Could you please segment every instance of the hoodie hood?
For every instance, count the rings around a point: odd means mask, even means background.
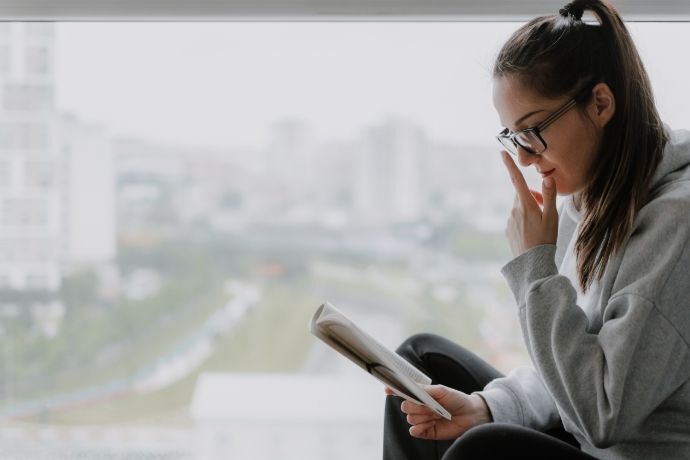
[[[651,193],[655,196],[657,189],[661,187],[677,180],[690,178],[690,146],[690,131],[684,130],[672,130],[665,124],[663,124],[669,139],[667,144],[663,152],[662,158],[651,180]]]

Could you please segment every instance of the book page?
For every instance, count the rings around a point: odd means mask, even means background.
[[[420,371],[407,361],[396,353],[383,346],[379,342],[357,326],[336,308],[327,302],[321,310],[321,314],[317,320],[317,324],[323,327],[328,327],[329,324],[339,324],[352,331],[351,339],[357,337],[357,342],[361,342],[365,344],[370,348],[376,350],[376,352],[387,357],[399,372],[402,372],[414,381],[421,384],[431,384],[431,379]]]
[[[314,335],[335,349],[396,392],[400,396],[416,403],[426,405],[447,419],[451,418],[450,414],[418,384],[429,384],[431,379],[415,368],[401,357],[388,349],[356,326],[338,310],[330,304],[326,303],[317,310],[310,324],[310,329]]]
[[[372,360],[378,358],[385,357],[386,364],[409,378],[419,384],[431,384],[431,379],[413,366],[398,354],[391,351],[353,324],[344,325],[326,320],[317,324],[322,327],[330,331],[335,331],[336,334],[344,339],[346,343],[353,345],[360,343],[366,346],[365,350],[357,350],[365,355],[365,359]]]

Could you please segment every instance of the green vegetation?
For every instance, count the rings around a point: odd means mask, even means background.
[[[189,375],[167,388],[148,394],[127,394],[95,404],[60,412],[42,414],[35,420],[48,423],[110,423],[133,422],[150,423],[164,421],[168,423],[189,423],[188,410],[198,376],[205,372],[294,372],[299,368],[313,340],[307,332],[306,325],[318,301],[303,293],[303,286],[295,286],[279,283],[269,287],[260,302],[252,308],[240,324],[217,342],[215,350],[211,357]]]
[[[314,339],[307,331],[308,321],[318,305],[319,300],[307,293],[305,286],[280,283],[268,287],[263,299],[248,315],[242,327],[237,329],[237,333],[224,338],[218,345],[216,353],[206,363],[205,368],[209,370],[224,370],[230,372],[292,372],[298,369]]]
[[[408,328],[409,333],[430,332],[443,336],[473,350],[483,349],[483,342],[479,332],[478,325],[483,315],[482,311],[477,306],[470,303],[466,296],[462,295],[450,302],[441,302],[433,299],[431,294],[427,293],[419,300],[424,307],[424,315],[411,322]]]
[[[5,382],[12,391],[13,400],[24,400],[74,391],[114,380],[126,378],[167,352],[178,340],[195,331],[208,316],[224,305],[228,297],[223,291],[223,278],[211,268],[198,251],[182,246],[167,260],[159,261],[172,268],[167,274],[164,270],[165,265],[150,264],[163,273],[162,286],[155,296],[141,301],[122,300],[114,304],[95,300],[96,278],[92,272],[82,272],[66,279],[63,288],[66,311],[58,336],[51,338],[45,337],[26,325],[17,324],[25,319],[21,317],[10,323],[16,332],[3,338],[0,345],[12,350],[12,382]],[[85,303],[89,298],[92,303],[88,309]]]
[[[433,228],[433,233],[427,244],[429,248],[439,253],[444,253],[462,260],[481,262],[498,261],[508,261],[510,257],[509,245],[503,232],[492,233],[479,230],[465,222],[458,221],[456,222],[448,222]]]
[[[74,273],[64,281],[60,295],[67,309],[58,336],[47,339],[32,328],[32,316],[23,308],[19,316],[2,322],[12,332],[0,337],[0,347],[7,351],[3,368],[11,375],[0,389],[15,402],[69,393],[129,378],[167,354],[182,341],[199,331],[204,322],[230,299],[224,287],[228,280],[245,280],[261,289],[262,299],[248,311],[241,324],[216,339],[214,352],[205,362],[181,380],[160,391],[142,395],[128,393],[92,404],[35,416],[35,421],[58,423],[102,423],[153,422],[188,423],[187,412],[198,376],[204,372],[293,372],[299,369],[314,339],[307,333],[307,322],[324,296],[358,299],[402,317],[410,333],[425,331],[441,334],[473,349],[483,350],[478,325],[485,313],[480,305],[472,305],[461,279],[455,284],[456,296],[447,301],[438,300],[422,274],[417,274],[400,255],[387,259],[373,254],[344,252],[312,246],[304,235],[267,230],[268,236],[239,239],[209,235],[186,235],[183,230],[175,236],[144,246],[123,246],[118,249],[118,269],[124,280],[142,267],[160,275],[160,290],[145,300],[101,299],[98,274],[92,270]],[[459,260],[501,260],[508,245],[496,235],[483,235],[469,229],[449,226],[424,244],[426,250],[447,254]],[[30,301],[20,296],[16,301]]]
[[[454,238],[454,245],[452,249],[455,256],[461,259],[476,261],[487,261],[491,260],[506,261],[510,260],[510,256],[509,247],[505,235],[501,234],[492,234],[480,233],[476,231],[464,231],[456,234]]]

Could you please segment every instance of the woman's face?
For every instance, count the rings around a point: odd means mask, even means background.
[[[588,182],[590,169],[596,158],[603,128],[599,128],[584,117],[579,111],[578,107],[574,106],[540,133],[547,146],[546,150],[537,156],[529,153],[518,147],[518,158],[522,166],[533,166],[544,177],[550,176],[554,179],[558,194],[563,195],[575,194],[583,190]],[[510,75],[494,79],[493,101],[502,125],[513,132],[536,126],[570,100],[567,96],[556,99],[546,99],[523,85],[518,79]]]

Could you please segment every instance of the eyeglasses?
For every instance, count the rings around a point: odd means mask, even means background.
[[[512,155],[517,156],[518,150],[518,146],[530,154],[536,155],[540,154],[546,150],[547,145],[540,133],[577,104],[576,99],[572,99],[565,104],[550,115],[537,126],[518,131],[511,134],[507,127],[496,136],[499,141]]]

